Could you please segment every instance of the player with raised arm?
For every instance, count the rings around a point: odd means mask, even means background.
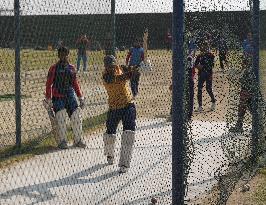
[[[139,66],[144,60],[144,50],[141,45],[141,41],[139,39],[135,39],[135,41],[133,47],[131,47],[127,55],[126,60],[126,65],[131,66]],[[137,96],[138,92],[139,83],[140,77],[140,73],[133,75],[132,78],[130,80],[131,90],[134,98]]]
[[[121,145],[119,166],[120,168],[119,173],[126,173],[130,165],[132,155],[133,147],[135,140],[136,116],[136,108],[133,99],[133,97],[128,86],[129,79],[135,75],[138,75],[138,70],[136,67],[126,66],[121,66],[117,65],[115,57],[111,55],[107,55],[104,59],[104,63],[105,69],[103,75],[103,82],[108,95],[108,100],[109,110],[107,115],[106,128],[106,132],[103,136],[104,146],[104,153],[107,157],[108,164],[113,164],[114,160],[114,152],[116,137],[116,132],[119,122],[122,121],[123,127],[123,132],[121,138]]]

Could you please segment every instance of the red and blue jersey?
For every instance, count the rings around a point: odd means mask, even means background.
[[[126,64],[132,66],[139,65],[143,60],[144,62],[144,49],[141,47],[133,47],[129,50],[126,60]]]
[[[70,64],[65,65],[60,62],[58,62],[50,67],[48,74],[46,85],[46,93],[45,95],[47,99],[51,99],[52,97],[63,98],[68,96],[69,95],[74,95],[74,91],[78,97],[81,97],[82,95],[79,84],[77,80],[76,73],[74,66]]]

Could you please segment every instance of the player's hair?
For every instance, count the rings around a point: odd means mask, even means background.
[[[58,51],[58,54],[62,53],[66,53],[68,56],[69,52],[69,49],[68,48],[64,46],[60,46],[57,51]]]
[[[207,42],[205,41],[201,41],[199,45],[199,48],[202,49],[207,49],[209,46]]]

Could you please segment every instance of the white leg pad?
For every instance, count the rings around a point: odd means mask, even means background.
[[[57,127],[58,137],[59,142],[63,142],[61,141],[66,140],[67,129],[65,115],[65,111],[66,113],[65,109],[59,111],[55,114],[55,118],[57,122]]]
[[[71,122],[71,125],[74,137],[74,143],[78,143],[82,138],[83,131],[82,130],[82,120],[81,109],[79,108],[77,108],[72,114],[70,118]]]
[[[103,137],[104,147],[104,155],[112,157],[114,157],[114,151],[115,147],[116,135],[114,134],[110,134],[104,133]]]
[[[123,132],[121,138],[121,145],[120,156],[119,167],[124,166],[128,168],[130,167],[131,158],[132,158],[133,147],[135,140],[135,132],[133,131],[127,130]]]

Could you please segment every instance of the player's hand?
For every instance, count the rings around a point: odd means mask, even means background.
[[[79,97],[80,107],[82,109],[86,108],[85,107],[85,98],[83,97]]]
[[[47,111],[48,110],[51,109],[53,105],[52,102],[52,100],[50,99],[45,98],[43,101],[43,105]]]

